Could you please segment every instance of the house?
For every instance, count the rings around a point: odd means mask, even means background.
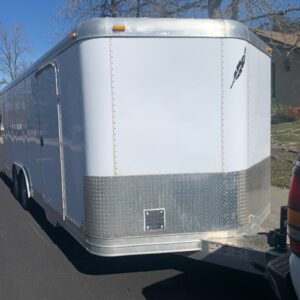
[[[272,97],[276,99],[277,102],[287,106],[300,107],[300,31],[288,34],[266,30],[255,30],[255,33],[263,40],[273,48],[272,59]]]

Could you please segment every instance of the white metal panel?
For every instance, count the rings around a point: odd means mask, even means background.
[[[247,127],[247,64],[245,63],[239,78],[233,83],[235,71],[239,62],[243,57],[247,42],[241,40],[229,39],[222,40],[223,46],[223,65],[222,69],[223,77],[223,111],[222,115],[223,124],[222,128],[223,134],[223,171],[225,172],[240,171],[248,168],[247,159],[248,146]],[[248,54],[246,49],[246,61],[248,58]]]
[[[26,141],[27,129],[26,112],[25,81],[24,81],[17,83],[15,90],[15,96],[14,100],[15,104],[15,132],[16,136],[15,140],[15,144],[14,146],[17,150],[18,155],[16,156],[14,160],[19,162],[23,162],[26,166],[27,158],[27,152]]]
[[[2,166],[3,170],[8,168],[8,160],[6,150],[9,146],[9,141],[8,137],[9,131],[8,116],[8,112],[6,99],[7,97],[7,93],[5,93],[0,96],[1,102],[2,111],[2,115],[3,133],[3,140],[4,144],[2,147],[3,151],[2,152]]]
[[[40,145],[39,122],[39,117],[38,98],[36,94],[37,87],[36,86],[36,80],[34,75],[26,78],[25,87],[25,92],[26,96],[24,100],[26,99],[26,108],[27,130],[27,145],[28,157],[26,162],[22,162],[26,168],[28,172],[31,182],[32,187],[36,189],[42,186],[41,174],[40,165]]]
[[[59,143],[59,139],[58,135],[59,133],[57,113],[56,77],[54,67],[49,65],[37,74],[38,92],[39,115],[40,135],[43,140],[41,143],[40,165],[41,169],[42,185],[38,190],[42,192],[45,201],[49,203],[56,210],[62,212],[61,181],[60,154]]]
[[[220,39],[192,38],[188,39],[178,38],[125,38],[123,39],[112,39],[111,49],[113,70],[114,111],[115,128],[116,174],[123,175],[217,172],[221,172],[221,54]]]
[[[6,92],[6,96],[7,118],[7,125],[5,131],[6,132],[4,142],[5,164],[5,165],[8,169],[12,169],[12,164],[15,158],[15,153],[17,149],[14,146],[14,136],[15,114],[14,109],[15,111],[14,98],[14,94],[12,90],[10,90]]]
[[[223,79],[224,99],[223,105],[224,109],[223,121],[224,145],[224,172],[244,170],[247,169],[266,158],[270,156],[270,58],[264,53],[245,41],[230,39],[223,39],[223,46],[224,53],[223,58],[223,71],[224,75]],[[238,66],[243,57],[245,52],[245,61],[240,75],[231,87]]]
[[[84,221],[84,206],[83,183],[83,179],[85,171],[85,164],[84,156],[85,146],[83,134],[83,111],[81,77],[79,57],[78,44],[75,44],[56,58],[59,66],[59,71],[60,93],[63,127],[64,153],[64,162],[65,178],[67,217],[72,219],[76,223],[81,226]]]
[[[249,44],[248,49],[249,58],[248,61],[248,70],[249,74],[248,85],[248,140],[249,138],[248,163],[249,167],[259,162],[265,158],[270,156],[271,124],[271,107],[270,103],[271,99],[271,84],[270,80],[271,68],[270,58],[253,46]]]
[[[0,95],[0,105],[1,123],[2,137],[4,142],[6,140],[5,133],[4,129],[6,128],[7,118],[6,99],[6,98],[5,94],[1,94],[3,95]],[[3,147],[3,145],[1,145],[1,149],[0,166],[0,171],[3,172],[5,168],[5,153]]]
[[[93,39],[82,42],[79,47],[81,77],[82,81],[82,90],[85,128],[84,126],[86,162],[86,175],[93,176],[114,176],[113,128],[112,113],[112,102],[110,68],[109,39]]]

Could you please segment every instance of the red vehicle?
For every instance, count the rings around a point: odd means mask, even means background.
[[[292,252],[290,259],[290,274],[295,291],[297,295],[298,299],[300,299],[300,154],[295,166],[293,172],[289,197],[288,210],[288,229],[290,240],[290,245]]]
[[[281,217],[281,230],[277,232],[276,238],[279,239],[282,237],[282,254],[278,253],[277,257],[269,262],[267,269],[270,280],[275,294],[281,299],[296,299],[300,300],[300,155],[299,155],[294,168],[291,183],[287,208],[283,207]],[[286,227],[289,238],[289,246],[284,247],[285,241]],[[287,214],[287,220],[286,217],[286,212]]]

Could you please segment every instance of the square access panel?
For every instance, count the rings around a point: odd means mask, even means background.
[[[165,210],[164,208],[160,208],[158,209],[150,209],[144,210],[144,231],[160,230],[164,230],[165,228]]]

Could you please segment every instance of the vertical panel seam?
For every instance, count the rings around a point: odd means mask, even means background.
[[[65,162],[64,149],[63,128],[62,112],[61,103],[60,81],[59,80],[59,70],[57,64],[53,64],[53,66],[55,73],[56,86],[57,102],[57,106],[58,128],[59,147],[60,153],[60,160],[61,182],[62,186],[61,188],[62,200],[62,204],[63,220],[65,220],[67,213],[66,189],[65,176]]]
[[[250,164],[250,147],[251,143],[250,138],[251,138],[250,131],[250,97],[249,93],[250,81],[249,59],[249,54],[248,43],[246,43],[246,54],[247,52],[246,59],[246,66],[247,70],[246,75],[247,76],[246,83],[246,92],[247,110],[247,166],[251,165]]]
[[[112,113],[112,120],[113,140],[113,163],[114,175],[117,175],[117,154],[116,135],[116,103],[114,87],[114,76],[113,57],[112,42],[112,38],[109,38],[109,47],[110,73],[111,89],[111,93]]]
[[[221,39],[221,171],[223,174],[224,170],[224,48],[223,39]]]

